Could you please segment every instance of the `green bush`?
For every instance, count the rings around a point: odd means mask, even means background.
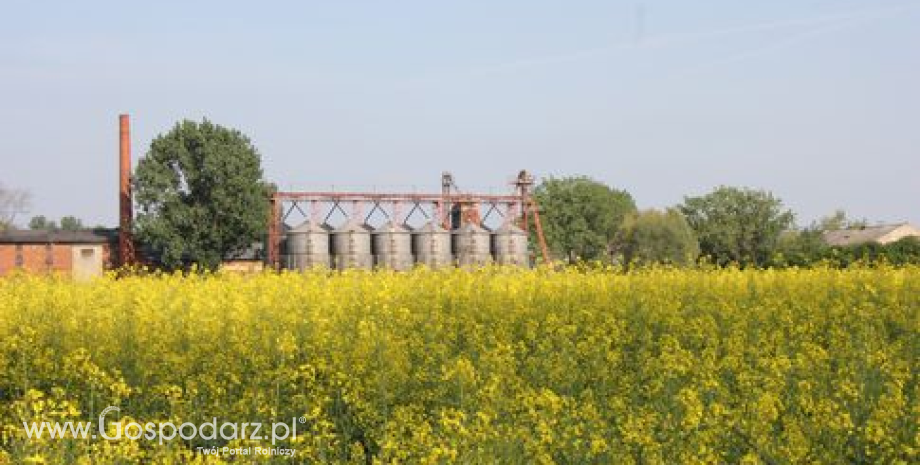
[[[884,244],[880,244],[872,242],[850,246],[829,246],[815,242],[812,232],[804,231],[791,239],[781,247],[779,252],[773,256],[770,265],[777,268],[792,267],[810,267],[821,264],[837,268],[846,268],[856,264],[869,265],[887,264],[898,266],[913,264],[920,264],[920,238],[914,237],[907,237],[895,242]]]

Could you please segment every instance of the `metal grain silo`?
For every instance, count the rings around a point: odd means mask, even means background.
[[[331,268],[330,245],[330,228],[326,225],[322,225],[312,221],[306,221],[300,225],[287,231],[286,244],[287,259],[286,268],[290,269],[303,270],[316,267]]]
[[[502,265],[529,266],[528,234],[525,231],[510,222],[506,222],[500,227],[492,233],[492,246],[496,262]]]
[[[453,257],[451,247],[451,233],[432,220],[413,232],[413,248],[417,263],[422,264],[430,268],[439,268],[453,264]]]
[[[372,238],[373,242],[373,250],[376,266],[396,270],[407,270],[412,268],[413,264],[411,230],[406,226],[389,221],[374,230]]]
[[[349,221],[332,232],[333,258],[335,268],[341,270],[350,268],[367,269],[373,269],[373,256],[371,252],[371,228],[365,224],[354,221]]]
[[[486,265],[492,262],[491,249],[491,233],[486,229],[473,223],[466,223],[453,232],[454,240],[454,248],[459,266],[477,266]]]

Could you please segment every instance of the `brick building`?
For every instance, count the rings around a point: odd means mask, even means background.
[[[104,270],[112,268],[114,257],[113,251],[117,248],[117,235],[111,230],[49,231],[14,230],[0,233],[0,276],[8,274],[13,270],[20,269],[31,272],[39,272],[62,273],[78,279],[85,279],[102,274]]]

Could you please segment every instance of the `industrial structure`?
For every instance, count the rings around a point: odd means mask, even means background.
[[[512,181],[513,191],[506,195],[480,194],[461,192],[450,173],[441,174],[441,193],[293,192],[275,192],[268,200],[271,206],[266,241],[225,260],[225,268],[255,272],[264,268],[302,270],[318,267],[337,269],[376,269],[407,270],[419,264],[432,268],[451,266],[474,267],[494,263],[527,267],[534,262],[528,241],[530,229],[534,227],[542,259],[549,260],[540,220],[539,211],[532,196],[533,176],[522,170]],[[104,270],[144,263],[133,237],[133,200],[131,186],[131,149],[129,116],[124,114],[119,116],[118,183],[119,221],[117,230],[49,231],[9,231],[0,235],[0,276],[13,269],[67,273],[80,278],[100,275]],[[298,212],[304,221],[296,225],[287,224],[294,212]],[[490,219],[501,219],[501,224],[493,230],[485,224]],[[330,225],[333,216],[339,216],[338,226]],[[376,226],[371,224],[374,217],[380,220]],[[412,221],[424,223],[413,228]]]
[[[493,263],[528,267],[533,261],[528,241],[530,228],[534,227],[542,259],[549,260],[537,206],[532,196],[533,176],[522,170],[512,181],[513,191],[506,195],[462,193],[450,173],[442,173],[440,194],[409,193],[323,192],[274,192],[271,197],[266,242],[252,248],[260,254],[247,253],[226,260],[225,264],[235,269],[256,270],[263,268],[301,270],[320,267],[335,269],[375,269],[407,270],[418,264],[436,268],[453,265],[478,266]],[[132,237],[131,149],[129,119],[127,115],[119,115],[119,192],[118,267],[138,263],[138,249]],[[500,216],[504,222],[494,231],[487,230],[485,221]],[[300,214],[303,223],[292,225],[287,223],[295,211]],[[426,223],[413,229],[409,221],[423,217]],[[375,227],[370,220],[376,215],[384,220]],[[336,227],[330,219],[337,215],[343,219]]]
[[[535,230],[540,252],[544,261],[549,258],[540,220],[539,211],[531,194],[534,178],[524,170],[513,181],[513,193],[506,195],[460,193],[450,173],[442,173],[442,192],[438,194],[337,192],[276,192],[272,195],[267,244],[267,263],[271,268],[304,270],[314,267],[405,270],[419,264],[434,268],[449,266],[473,267],[496,263],[505,265],[528,266],[533,262],[528,241],[531,224]],[[493,231],[484,224],[493,214],[502,218],[501,225]],[[287,223],[294,213],[304,218],[304,223],[291,228]],[[339,227],[329,225],[331,217],[336,215],[345,219]],[[412,219],[423,219],[425,223],[416,229],[409,226]],[[369,224],[375,215],[384,221],[377,228]]]
[[[122,266],[128,266],[134,264],[136,260],[136,250],[134,244],[132,231],[133,225],[133,198],[131,186],[131,152],[129,115],[122,113],[119,117],[119,212],[118,245],[119,258],[118,263]]]

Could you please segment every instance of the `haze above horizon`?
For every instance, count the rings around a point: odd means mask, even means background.
[[[87,224],[117,224],[117,114],[131,113],[135,163],[156,135],[167,131],[180,119],[207,119],[245,132],[261,151],[266,178],[286,189],[438,190],[440,172],[451,171],[463,189],[504,192],[509,178],[524,168],[540,177],[584,174],[631,193],[641,208],[669,206],[723,184],[768,189],[784,200],[803,225],[838,208],[874,222],[920,221],[920,129],[920,27],[920,0],[734,2],[727,0],[681,2],[674,0],[547,2],[500,2],[147,2],[9,2],[0,21],[0,124],[0,183],[32,192],[31,215],[78,216]]]

